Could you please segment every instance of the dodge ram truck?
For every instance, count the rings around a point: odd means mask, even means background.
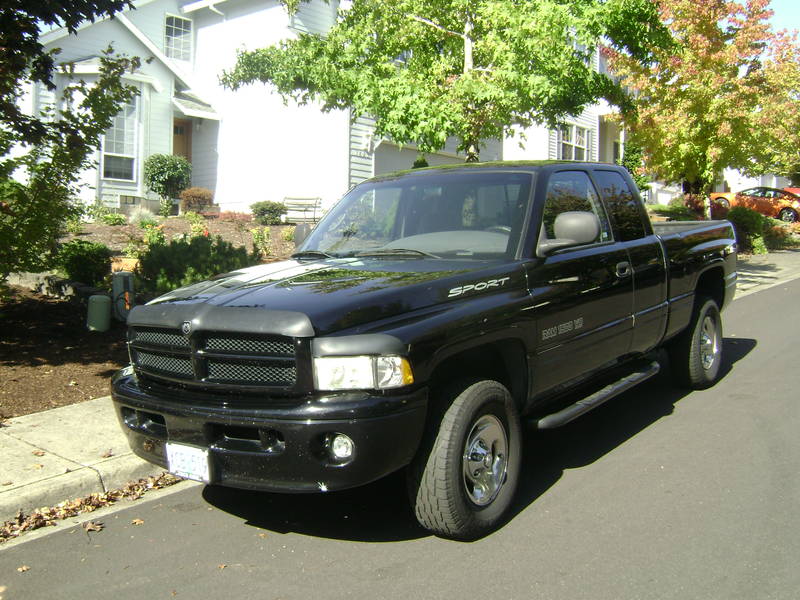
[[[500,162],[415,170],[376,177],[352,188],[303,240],[290,260],[254,266],[179,289],[132,309],[127,322],[131,365],[114,376],[111,387],[119,420],[135,454],[184,477],[216,485],[288,493],[333,491],[365,484],[404,468],[410,500],[419,522],[436,535],[473,540],[496,528],[509,510],[520,477],[522,424],[529,430],[557,428],[653,376],[667,363],[678,383],[693,388],[710,387],[718,378],[723,354],[721,312],[734,296],[737,275],[735,233],[729,221],[652,224],[628,172],[614,165],[570,162],[505,163]]]

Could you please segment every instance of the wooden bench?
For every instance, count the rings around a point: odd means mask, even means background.
[[[321,198],[293,198],[287,197],[283,199],[283,204],[287,207],[287,212],[284,216],[283,220],[287,223],[315,223],[322,217]]]

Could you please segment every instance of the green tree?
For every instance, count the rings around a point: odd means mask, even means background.
[[[645,174],[644,152],[642,148],[631,142],[626,142],[624,146],[623,156],[619,159],[618,164],[626,168],[640,191],[649,189],[650,178]]]
[[[1,0],[2,25],[0,32],[0,104],[0,285],[13,271],[39,269],[47,263],[66,224],[80,209],[71,200],[77,193],[80,172],[91,165],[90,157],[98,146],[100,137],[109,126],[122,105],[135,95],[136,89],[121,82],[124,73],[139,67],[139,59],[112,56],[110,47],[100,59],[100,72],[94,81],[75,80],[70,74],[70,66],[56,64],[58,50],[46,50],[38,39],[43,26],[64,26],[73,34],[81,22],[109,16],[132,5],[126,0],[27,2],[20,0]],[[58,73],[68,76],[57,103],[58,108],[43,114],[28,115],[20,108],[25,89],[32,85],[43,85],[52,90],[56,89],[54,78]],[[14,176],[26,183],[15,181]]]
[[[271,83],[284,98],[302,103],[319,102],[324,110],[351,108],[354,114],[375,117],[377,134],[401,143],[416,143],[423,152],[440,150],[451,135],[456,137],[468,160],[478,160],[480,141],[512,134],[514,129],[544,122],[552,127],[568,115],[579,113],[585,105],[601,97],[616,105],[626,105],[626,94],[614,80],[593,70],[593,53],[600,38],[606,40],[616,51],[637,60],[649,59],[651,43],[666,43],[668,38],[651,0],[539,0],[535,2],[501,2],[490,0],[356,0],[348,10],[340,11],[338,21],[325,36],[302,34],[275,47],[240,52],[234,69],[222,75],[223,84],[233,89],[258,81]],[[292,11],[300,0],[281,0]]]
[[[770,136],[759,123],[769,98],[781,95],[780,78],[773,75],[777,68],[798,68],[782,62],[781,57],[771,51],[778,38],[771,32],[768,20],[772,13],[768,8],[769,0],[749,0],[740,3],[723,0],[658,0],[660,15],[672,33],[675,43],[671,48],[655,50],[655,60],[644,65],[620,53],[612,53],[611,65],[614,71],[635,94],[635,111],[626,112],[623,117],[630,141],[644,148],[647,168],[658,177],[669,182],[683,182],[685,192],[702,195],[706,200],[722,168],[730,167],[752,172],[769,170],[772,165],[768,155]]]

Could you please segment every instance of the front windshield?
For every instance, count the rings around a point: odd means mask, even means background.
[[[397,255],[477,258],[481,259],[510,258],[514,256],[524,221],[533,178],[533,174],[481,170],[470,174],[463,171],[407,174],[374,182],[367,182],[354,188],[327,214],[300,248],[301,252],[322,252],[335,257],[366,255]]]

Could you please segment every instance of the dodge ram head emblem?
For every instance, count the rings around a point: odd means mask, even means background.
[[[184,321],[181,327],[181,330],[184,335],[188,336],[191,332],[192,327],[191,322],[187,321]]]

